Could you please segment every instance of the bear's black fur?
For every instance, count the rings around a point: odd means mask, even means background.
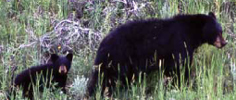
[[[65,88],[67,77],[68,72],[71,66],[72,58],[73,58],[73,54],[68,54],[67,56],[63,57],[61,57],[56,54],[52,54],[51,57],[51,59],[52,63],[31,67],[30,68],[25,70],[16,76],[14,83],[14,86],[17,87],[22,87],[23,89],[23,95],[24,97],[28,97],[29,99],[33,100],[33,89],[32,84],[35,85],[36,85],[37,80],[39,80],[39,84],[40,86],[39,88],[42,93],[44,87],[48,87],[53,83],[55,82],[57,83],[56,87],[58,88],[62,88],[62,90],[65,94],[66,91]],[[52,83],[49,83],[50,82]],[[45,85],[46,83],[46,86]]]
[[[103,74],[102,89],[102,94],[107,86],[111,94],[111,89],[115,87],[118,78],[124,86],[131,83],[133,77],[138,77],[140,72],[149,74],[148,73],[159,69],[159,60],[165,62],[161,65],[165,75],[170,76],[177,74],[178,80],[180,80],[180,68],[181,64],[185,64],[182,66],[189,66],[192,60],[193,56],[194,50],[204,43],[214,45],[219,48],[223,47],[226,43],[222,36],[222,30],[221,26],[217,21],[215,15],[211,12],[207,15],[203,14],[185,15],[178,15],[168,19],[156,19],[142,20],[132,21],[120,26],[111,32],[103,39],[97,52],[97,55],[94,64],[95,66],[91,75],[87,88],[89,97],[93,94],[98,83],[99,73]],[[189,76],[189,72],[188,67],[185,67],[185,77],[188,78]],[[177,82],[180,84],[180,81]]]

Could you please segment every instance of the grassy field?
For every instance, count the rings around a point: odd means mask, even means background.
[[[194,76],[195,83],[191,86],[181,86],[181,88],[173,88],[166,91],[163,87],[163,83],[161,79],[157,77],[153,77],[155,74],[142,81],[139,80],[127,90],[117,90],[114,94],[112,98],[118,100],[138,100],[199,100],[235,100],[236,98],[236,71],[236,22],[236,0],[1,0],[0,3],[0,100],[6,99],[6,95],[11,86],[12,78],[21,71],[31,66],[46,63],[50,53],[65,54],[66,51],[73,51],[75,54],[67,83],[67,94],[63,94],[59,91],[51,92],[46,88],[44,93],[34,92],[36,100],[76,100],[82,97],[84,93],[88,75],[92,67],[96,52],[100,42],[109,32],[112,29],[130,20],[153,18],[168,18],[177,14],[206,14],[211,11],[215,13],[219,22],[222,25],[224,37],[228,43],[224,48],[218,49],[207,44],[200,47],[195,53],[192,66],[194,71]],[[17,100],[23,99],[20,90],[16,90],[17,92],[16,96]],[[98,91],[96,95],[96,99],[110,99],[108,98],[102,98]],[[146,92],[151,89],[152,92],[148,93]],[[14,71],[12,70],[18,68]]]

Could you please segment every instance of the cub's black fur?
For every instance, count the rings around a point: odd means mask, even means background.
[[[25,70],[16,76],[14,83],[14,87],[22,87],[23,89],[23,95],[24,97],[28,97],[29,99],[33,100],[33,89],[32,85],[36,85],[36,83],[39,79],[39,89],[42,93],[44,87],[48,87],[53,83],[57,83],[56,88],[62,88],[62,90],[65,94],[66,92],[66,90],[65,89],[68,71],[69,71],[71,66],[73,55],[74,54],[68,54],[67,56],[63,57],[61,57],[56,54],[52,54],[51,57],[51,63],[43,64],[45,65],[34,66],[30,68]]]

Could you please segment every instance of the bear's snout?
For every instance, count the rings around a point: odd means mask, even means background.
[[[221,48],[225,46],[227,43],[223,38],[221,34],[217,36],[215,42],[214,41],[214,46],[218,47],[216,48]]]
[[[67,67],[63,65],[59,67],[59,73],[62,74],[66,74],[67,72]]]

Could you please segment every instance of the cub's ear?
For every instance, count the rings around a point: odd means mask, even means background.
[[[54,64],[56,62],[59,57],[57,54],[51,54],[51,60]]]
[[[213,12],[209,12],[208,15],[214,18],[215,20],[216,18],[216,17],[214,13]]]
[[[72,61],[73,57],[73,55],[74,54],[70,53],[65,57],[70,61]]]

